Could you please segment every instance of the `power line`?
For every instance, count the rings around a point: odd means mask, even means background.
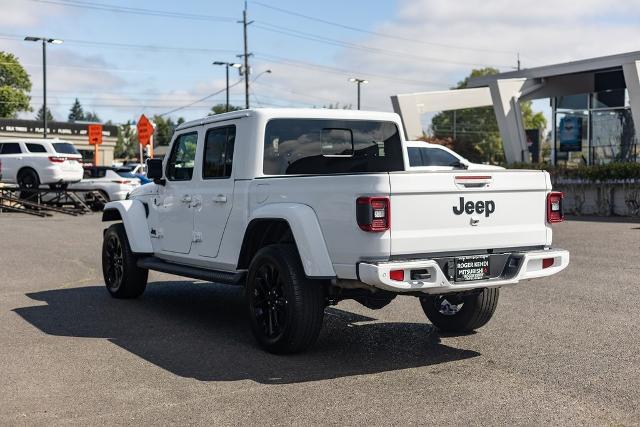
[[[191,106],[197,103],[201,102],[221,93],[226,91],[227,87],[226,87],[222,89],[193,102],[166,112],[158,115],[163,116],[168,115],[180,110]],[[241,79],[229,86],[227,88],[231,88],[241,83],[242,83],[243,80]]]
[[[65,44],[78,45],[83,45],[130,50],[143,50],[148,53],[153,51],[186,52],[203,54],[220,53],[235,53],[236,50],[226,49],[201,48],[172,46],[150,45],[144,45],[125,43],[106,42],[71,39],[65,38],[64,40]],[[0,39],[5,39],[20,42],[24,42],[24,37],[22,36],[11,34],[0,34]]]
[[[502,50],[483,48],[463,46],[432,42],[402,37],[374,31],[367,30],[327,20],[303,14],[274,6],[257,1],[252,0],[251,4],[254,4],[283,13],[302,18],[353,31],[373,35],[380,37],[404,41],[431,46],[436,46],[451,49],[457,49],[470,51],[489,52],[514,55],[515,51]]]
[[[107,4],[76,0],[30,0],[34,2],[65,6],[104,11],[150,16],[166,17],[204,21],[227,22],[235,22],[235,18],[229,17],[198,14],[194,14],[179,12],[158,10],[112,5]]]
[[[362,71],[357,71],[341,68],[327,66],[301,61],[284,58],[279,56],[256,53],[255,58],[261,58],[266,61],[273,62],[296,67],[315,69],[327,72],[346,76],[350,76],[354,74],[358,74],[364,76],[371,76],[386,80],[405,83],[416,86],[432,85],[441,86],[443,82],[433,82],[401,78],[394,76],[387,75]]]
[[[401,52],[348,42],[343,41],[296,30],[288,29],[283,27],[261,22],[256,24],[256,28],[267,31],[283,34],[288,36],[346,48],[396,57],[405,58],[409,58],[423,61],[471,66],[493,67],[506,68],[513,68],[512,66],[481,63],[477,62],[467,62],[451,60],[434,57],[427,57],[419,55],[415,55],[407,52]]]

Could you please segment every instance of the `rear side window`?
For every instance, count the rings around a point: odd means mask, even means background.
[[[458,158],[444,150],[438,148],[416,147],[408,147],[408,154],[411,167],[424,166],[453,166],[461,161]]]
[[[177,137],[173,144],[171,154],[167,163],[166,175],[168,180],[175,181],[187,181],[192,179],[193,171],[195,163],[195,156],[198,136],[197,131],[193,133],[183,134]]]
[[[26,144],[27,150],[31,153],[45,153],[47,152],[45,147],[41,144],[33,143],[28,143]]]
[[[404,171],[401,141],[397,126],[391,122],[356,120],[310,119],[273,119],[267,123],[265,131],[263,172],[267,175],[353,173]]]
[[[2,146],[2,150],[0,154],[19,154],[21,153],[21,149],[19,144],[17,143],[3,143]]]
[[[231,176],[236,130],[235,126],[227,126],[225,127],[211,129],[207,131],[205,143],[202,173],[203,179],[216,178],[226,178]]]
[[[53,143],[52,145],[54,149],[57,153],[66,154],[80,154],[73,144],[67,143]]]

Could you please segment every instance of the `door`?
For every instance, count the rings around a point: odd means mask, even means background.
[[[232,176],[233,154],[235,142],[236,130],[235,124],[225,126],[209,128],[206,132],[201,163],[201,182],[198,186],[198,193],[194,196],[196,206],[194,213],[195,220],[194,227],[194,238],[201,240],[198,244],[198,255],[215,258],[218,254],[224,230],[231,211],[233,199],[234,181]]]
[[[193,197],[193,179],[198,138],[198,132],[190,132],[176,136],[165,168],[166,185],[159,190],[157,206],[159,228],[155,231],[161,242],[162,251],[185,254],[190,252],[193,235],[193,211],[192,207]]]
[[[22,151],[19,143],[15,142],[6,142],[0,145],[0,160],[2,163],[2,179],[7,182],[17,182],[17,174],[19,169],[22,164]]]

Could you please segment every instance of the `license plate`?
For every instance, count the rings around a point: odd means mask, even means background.
[[[481,280],[490,278],[490,260],[489,255],[479,255],[477,256],[467,256],[455,258],[455,281],[466,281]]]

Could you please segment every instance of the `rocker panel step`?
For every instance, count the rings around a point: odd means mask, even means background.
[[[224,272],[196,267],[171,263],[154,256],[149,256],[138,259],[137,263],[138,267],[161,272],[217,283],[235,285],[244,285],[245,272],[237,273]]]

